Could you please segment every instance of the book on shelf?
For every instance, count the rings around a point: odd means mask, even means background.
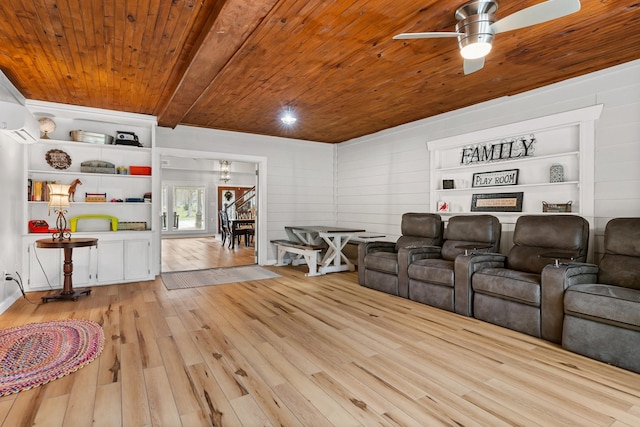
[[[27,195],[28,201],[49,201],[49,190],[48,183],[56,183],[56,181],[35,181],[29,178],[28,183],[28,193]]]

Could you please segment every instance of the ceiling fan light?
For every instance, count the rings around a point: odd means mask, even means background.
[[[486,42],[477,42],[475,43],[471,43],[466,45],[461,48],[461,54],[463,58],[468,59],[478,59],[484,57],[490,53],[493,44]]]
[[[457,37],[462,57],[471,60],[483,58],[491,51],[494,34],[491,26],[494,21],[493,15],[489,14],[479,14],[470,16],[459,22],[456,26],[456,31],[461,34]],[[487,3],[481,1],[475,3]]]

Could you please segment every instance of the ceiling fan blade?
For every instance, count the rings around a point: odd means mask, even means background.
[[[484,57],[476,59],[471,60],[469,59],[464,59],[464,73],[465,75],[470,74],[479,70],[483,68],[484,64]]]
[[[456,37],[462,34],[457,32],[422,32],[418,33],[403,33],[395,35],[392,39],[411,39],[432,38],[437,38]]]
[[[495,34],[522,28],[548,21],[565,16],[580,10],[581,5],[579,0],[548,0],[548,1],[526,8],[505,17],[495,22],[491,26]]]

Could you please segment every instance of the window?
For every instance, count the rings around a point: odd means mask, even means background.
[[[205,196],[205,189],[204,185],[200,186],[174,185],[162,185],[162,211],[163,213],[162,226],[163,231],[204,231],[206,227]]]

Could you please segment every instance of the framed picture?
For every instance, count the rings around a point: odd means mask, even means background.
[[[476,212],[522,212],[523,192],[515,192],[513,193],[503,193],[481,194],[472,194],[472,200],[471,211]]]
[[[512,170],[495,171],[491,172],[473,173],[472,187],[481,187],[500,186],[517,185],[518,179],[519,169],[510,169]]]
[[[449,212],[450,210],[450,205],[448,201],[438,201],[437,204],[437,212]]]
[[[443,179],[442,184],[442,188],[445,189],[454,189],[454,180],[450,179]]]

